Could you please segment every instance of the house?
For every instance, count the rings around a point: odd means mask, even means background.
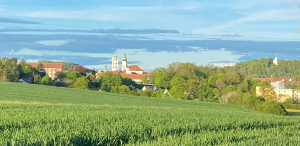
[[[56,73],[63,71],[63,69],[64,63],[61,63],[55,62],[53,63],[42,63],[45,70],[45,72],[53,81],[56,77]],[[39,63],[27,63],[25,64],[29,64],[33,66],[34,67],[38,67]]]
[[[286,86],[290,84],[299,84],[300,82],[300,81],[291,81],[293,80],[289,77],[280,77],[278,78],[257,78],[258,81],[269,81],[272,87],[273,88],[266,88],[258,86],[256,88],[256,96],[263,96],[266,98],[274,98],[278,100],[280,102],[284,102],[289,99],[300,99],[300,89],[287,89],[287,87]]]
[[[139,74],[119,74],[123,77],[127,77],[138,83],[142,82],[141,75]]]
[[[32,84],[32,78],[30,76],[29,78],[25,78],[19,79],[19,82],[22,83],[28,84]]]
[[[156,85],[148,84],[144,84],[144,87],[140,90],[144,91],[148,88],[152,91],[158,91],[159,89],[160,88]]]

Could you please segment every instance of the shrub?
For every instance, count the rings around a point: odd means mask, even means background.
[[[262,103],[264,104],[257,105],[257,110],[259,110],[261,112],[269,114],[280,115],[286,115],[287,113],[287,112],[283,106],[284,105],[279,104],[277,101],[271,100],[271,101],[269,100],[264,102]]]

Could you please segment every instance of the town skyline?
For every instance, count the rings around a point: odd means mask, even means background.
[[[115,55],[120,56],[126,52],[130,59],[129,64],[138,64],[147,71],[160,67],[164,67],[173,62],[193,62],[199,65],[205,65],[213,63],[217,66],[234,65],[235,63],[268,57],[274,57],[274,54],[279,53],[279,58],[291,60],[299,58],[300,34],[300,15],[299,2],[294,0],[272,0],[264,1],[252,0],[240,1],[236,0],[220,1],[184,1],[157,0],[142,3],[137,1],[126,2],[118,0],[113,2],[103,1],[89,1],[67,0],[58,4],[57,1],[18,0],[14,1],[0,0],[0,54],[8,55],[13,48],[15,55],[30,62],[36,62],[40,60],[45,60],[65,62],[72,62],[103,71],[105,64],[110,68],[111,57]]]

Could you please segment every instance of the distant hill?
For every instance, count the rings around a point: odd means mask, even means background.
[[[274,64],[273,63],[273,59],[271,58],[263,58],[259,60],[253,60],[245,62],[237,63],[235,66],[231,67],[243,74],[247,74],[248,76],[255,77],[284,77],[293,77],[297,79],[299,79],[300,71],[300,60],[278,60],[278,66]]]

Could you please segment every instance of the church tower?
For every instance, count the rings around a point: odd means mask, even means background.
[[[278,62],[277,53],[276,56],[274,60],[273,61],[274,64],[277,65],[278,65]]]
[[[124,57],[122,63],[122,71],[126,70],[127,65],[127,61],[126,54],[125,52]]]
[[[118,57],[117,56],[113,56],[112,59],[112,71],[117,71],[118,69]]]

